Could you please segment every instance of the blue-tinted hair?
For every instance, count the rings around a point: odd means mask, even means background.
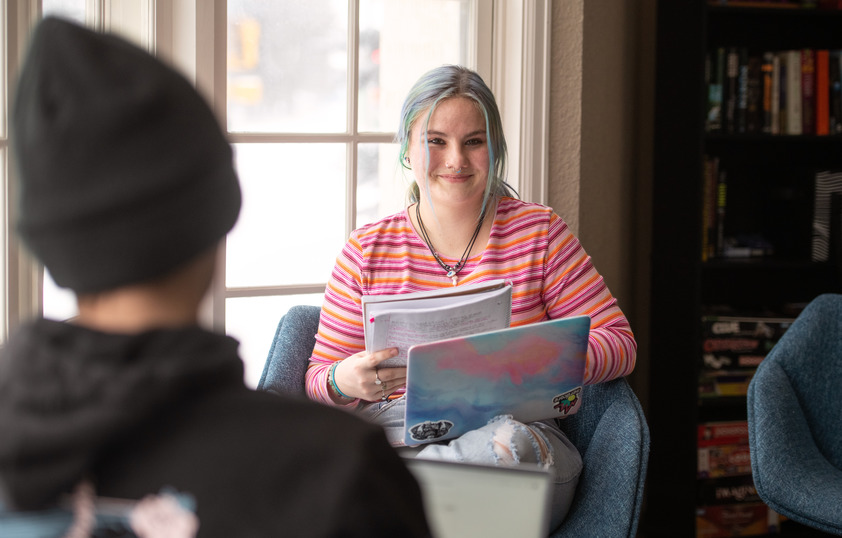
[[[502,126],[500,113],[493,94],[490,89],[476,72],[461,66],[453,65],[444,65],[429,71],[419,78],[410,90],[402,106],[400,126],[395,140],[400,146],[399,160],[402,167],[409,168],[406,160],[412,128],[426,110],[424,132],[438,103],[443,100],[454,97],[465,97],[474,101],[485,118],[489,159],[489,171],[483,203],[483,211],[491,195],[516,195],[515,191],[506,183],[507,148]],[[410,204],[421,200],[418,184],[413,180],[408,193]],[[422,138],[426,155],[425,170],[429,170],[429,149],[426,138]]]

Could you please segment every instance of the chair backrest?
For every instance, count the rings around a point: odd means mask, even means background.
[[[573,503],[566,519],[552,534],[553,538],[569,536],[635,536],[641,508],[649,451],[649,429],[639,401],[624,378],[584,387],[580,412],[560,422],[560,426],[582,455],[584,467]],[[299,395],[304,393],[304,376],[314,344],[319,322],[320,307],[299,305],[292,308],[281,318],[257,389],[271,392]]]
[[[814,299],[801,313],[758,367],[755,377],[761,380],[775,376],[783,375],[797,397],[795,404],[801,408],[811,433],[821,453],[838,469],[842,469],[842,400],[839,396],[839,386],[842,381],[842,294],[824,294]]]
[[[805,525],[842,536],[842,514],[839,510],[842,487],[842,400],[839,396],[839,386],[842,381],[842,295],[826,294],[815,298],[802,312],[761,363],[751,381],[747,396],[747,412],[752,473],[758,496],[775,511]]]
[[[258,390],[295,395],[304,395],[304,377],[315,342],[320,316],[320,307],[307,305],[295,305],[281,319],[277,327],[261,377],[257,386]]]

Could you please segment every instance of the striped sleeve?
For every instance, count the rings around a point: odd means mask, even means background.
[[[629,374],[635,368],[637,345],[628,321],[580,243],[560,217],[554,214],[550,218],[543,298],[550,319],[578,315],[588,315],[591,319],[591,327],[585,377],[585,384],[599,383]]]
[[[330,366],[337,361],[364,350],[364,339],[361,310],[361,283],[360,264],[363,249],[353,233],[338,257],[326,289],[315,346],[305,378],[305,391],[311,399],[332,405],[337,405],[330,397],[328,390],[328,377]],[[360,401],[356,399],[345,406],[354,408]]]

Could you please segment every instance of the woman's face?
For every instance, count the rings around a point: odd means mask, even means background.
[[[426,133],[423,132],[427,111],[421,113],[411,129],[409,148],[410,163],[424,200],[428,189],[435,206],[463,206],[468,203],[479,207],[482,202],[489,171],[489,158],[485,120],[478,106],[473,100],[463,97],[453,97],[442,101],[437,105],[429,122]],[[424,178],[425,160],[424,135],[429,145],[429,166],[427,178]]]

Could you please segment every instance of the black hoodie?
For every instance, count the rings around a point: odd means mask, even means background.
[[[22,511],[51,506],[82,479],[91,479],[99,496],[138,499],[167,487],[195,496],[201,536],[428,536],[418,487],[387,442],[381,430],[341,411],[307,401],[251,391],[243,385],[243,369],[235,340],[196,328],[152,331],[137,335],[105,334],[65,323],[41,320],[25,327],[10,340],[0,359],[0,499]]]

